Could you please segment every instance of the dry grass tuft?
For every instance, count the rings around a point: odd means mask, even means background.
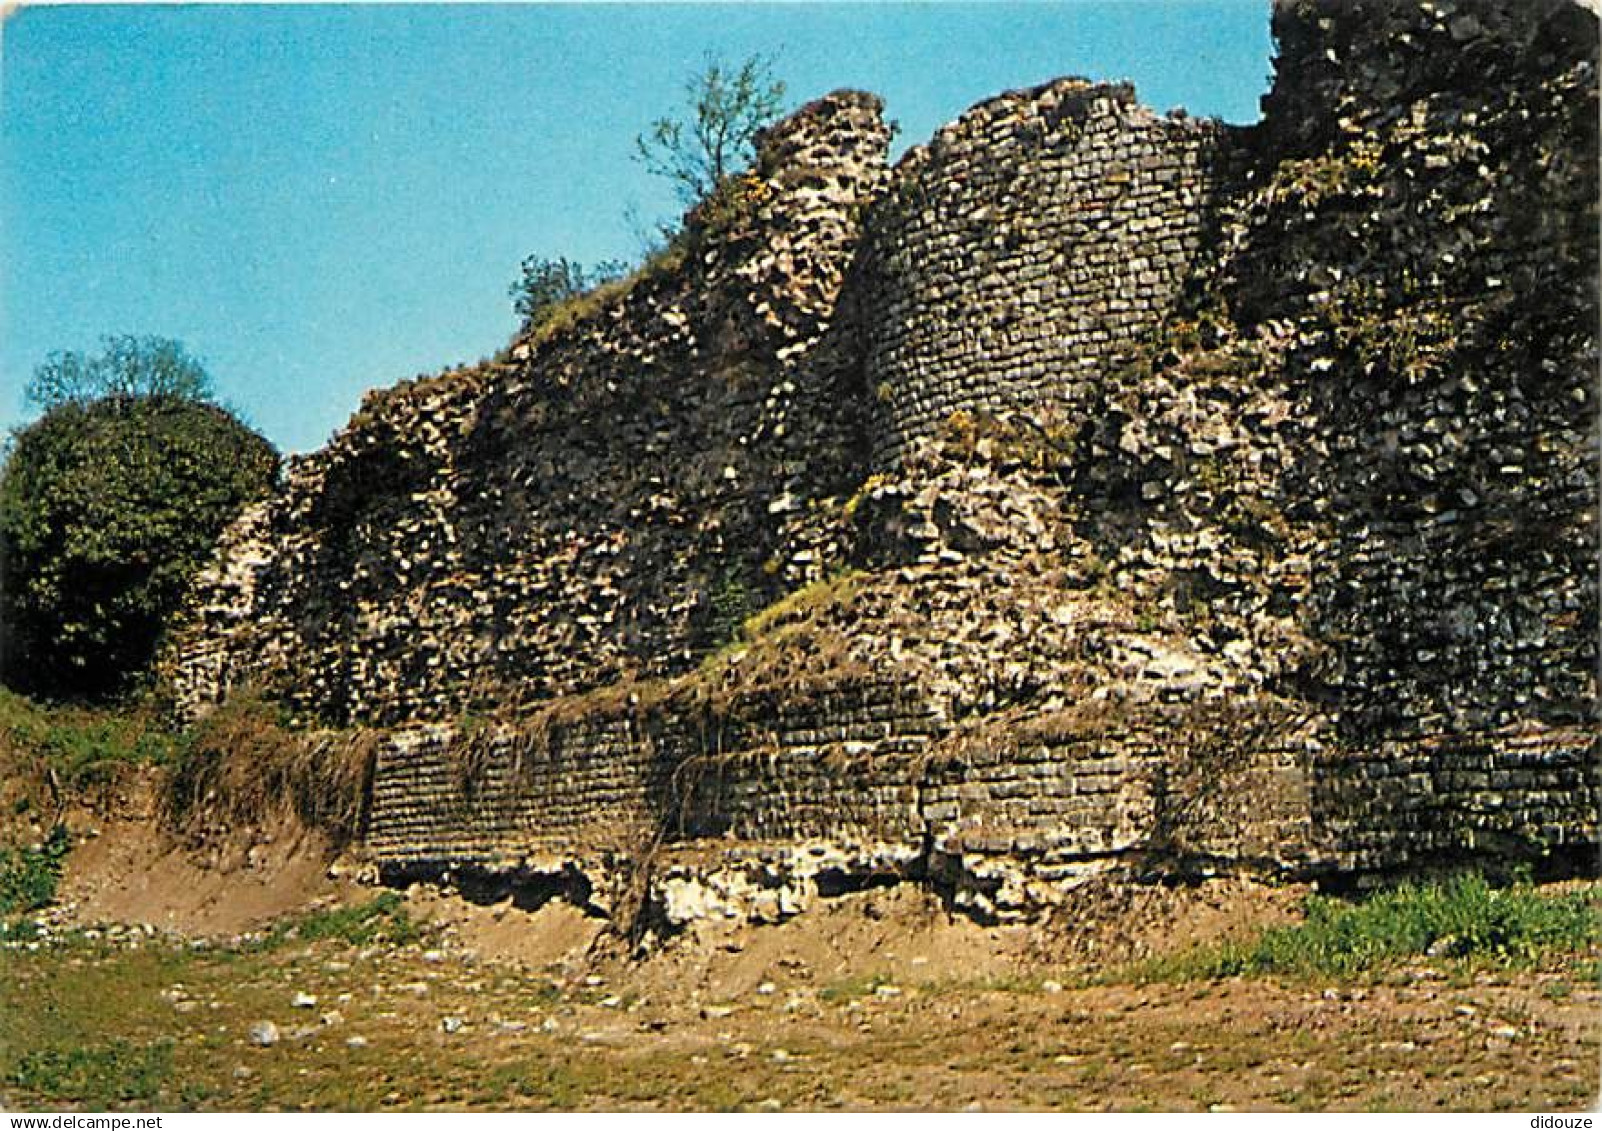
[[[205,840],[241,827],[267,827],[286,819],[325,833],[338,845],[353,841],[362,834],[377,744],[372,732],[295,732],[285,727],[274,709],[251,695],[237,695],[195,725],[186,757],[172,774],[166,799],[166,815],[170,824],[189,837]]]

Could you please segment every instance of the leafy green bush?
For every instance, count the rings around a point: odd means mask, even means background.
[[[1553,954],[1581,952],[1602,942],[1602,900],[1596,887],[1554,894],[1526,885],[1495,889],[1479,876],[1460,876],[1440,884],[1402,885],[1355,903],[1317,895],[1309,898],[1303,923],[1265,930],[1254,942],[1207,948],[1147,965],[1140,973],[1157,978],[1212,978],[1259,973],[1347,975],[1372,970],[1401,959],[1424,955],[1527,966]]]
[[[0,848],[0,916],[24,913],[47,906],[54,899],[65,858],[71,847],[70,838],[64,826],[56,825],[41,846],[30,848]]]
[[[118,383],[108,376],[110,362],[73,360],[71,373],[50,375],[65,364],[59,357],[40,370],[29,394],[51,406],[39,420],[15,434],[0,479],[0,559],[6,571],[0,591],[0,625],[5,643],[0,672],[10,686],[49,698],[102,698],[125,692],[149,664],[163,628],[222,530],[243,503],[267,490],[277,474],[277,454],[269,443],[222,408],[189,397],[206,389],[168,342],[150,365],[163,372],[176,366],[183,371],[153,393],[125,393],[155,378],[136,374]],[[108,357],[126,368],[141,357],[119,338]],[[96,387],[113,391],[92,399]]]

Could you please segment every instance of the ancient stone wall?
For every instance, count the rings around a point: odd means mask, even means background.
[[[1072,532],[1090,543],[1116,585],[1158,625],[1183,623],[1196,651],[1324,716],[1331,728],[1314,776],[1315,817],[1346,867],[1382,869],[1431,854],[1504,858],[1543,844],[1585,852],[1592,823],[1567,820],[1596,803],[1597,699],[1597,19],[1577,4],[1282,3],[1276,6],[1277,76],[1264,123],[1243,140],[1253,159],[1177,311],[1152,349],[1101,385],[1090,419],[1060,456]],[[1514,772],[1541,742],[1564,751],[1558,768]],[[1492,793],[1465,792],[1494,769]],[[1555,795],[1542,783],[1555,774],[1570,792]]]
[[[1171,709],[1110,721],[1077,714],[963,735],[890,684],[841,689],[802,706],[743,705],[761,723],[735,722],[680,705],[641,713],[608,711],[555,731],[506,727],[470,737],[442,726],[393,731],[379,757],[368,843],[382,869],[393,875],[488,872],[546,881],[569,874],[603,908],[634,881],[661,897],[661,882],[725,885],[756,856],[787,875],[787,915],[817,895],[887,878],[918,879],[946,891],[954,905],[986,919],[1037,916],[1077,883],[1113,867],[1167,877],[1245,871],[1288,878],[1370,875],[1458,867],[1468,860],[1539,863],[1536,844],[1568,853],[1556,866],[1583,868],[1594,839],[1601,778],[1590,732],[1540,730],[1375,747],[1358,755],[1322,744],[1318,728],[1274,705]]]
[[[330,446],[296,466],[286,493],[230,536],[229,550],[198,587],[194,619],[168,664],[181,705],[193,710],[246,678],[273,687],[314,718],[338,722],[443,718],[475,702],[548,698],[631,677],[682,672],[747,614],[822,571],[831,550],[799,529],[816,500],[851,493],[869,472],[961,412],[1078,404],[1167,312],[1203,233],[1226,147],[1218,124],[1152,116],[1128,89],[1066,80],[980,105],[890,172],[882,165],[887,132],[867,96],[831,96],[766,135],[758,165],[737,191],[751,199],[675,273],[650,275],[564,333],[513,349],[508,360],[376,395]]]
[[[1355,745],[1391,737],[1490,734],[1509,727],[1596,725],[1599,627],[1595,570],[1597,547],[1597,22],[1574,4],[1515,5],[1465,0],[1431,5],[1282,4],[1275,12],[1281,50],[1264,141],[1311,152],[1277,164],[1271,181],[1241,208],[1219,291],[1241,324],[1284,328],[1271,361],[1310,440],[1279,458],[1277,493],[1316,522],[1317,549],[1301,623],[1333,651],[1313,693],[1338,705],[1343,735]]]
[[[505,359],[375,393],[329,446],[295,464],[284,491],[230,532],[216,567],[199,579],[189,620],[168,652],[167,676],[181,710],[193,712],[247,681],[288,701],[308,722],[397,722],[451,717],[468,707],[561,696],[631,676],[683,671],[745,616],[778,596],[789,577],[782,529],[808,498],[852,485],[861,476],[838,433],[839,400],[806,361],[827,332],[833,298],[854,247],[861,206],[881,185],[888,135],[873,97],[845,92],[807,107],[765,137],[760,170],[734,184],[724,199],[687,217],[687,233],[670,259],[579,306],[566,327],[515,345]]]
[[[1602,766],[1593,729],[1526,726],[1502,732],[1445,735],[1420,741],[1386,743],[1357,754],[1345,749],[1315,764],[1314,819],[1333,850],[1333,869],[1350,874],[1395,873],[1423,867],[1459,868],[1465,860],[1489,860],[1507,865],[1533,863],[1529,849],[1537,843],[1569,858],[1554,863],[1583,870],[1595,869],[1598,803],[1602,801]]]
[[[544,876],[576,869],[596,892],[624,885],[630,863],[687,845],[762,845],[782,856],[812,854],[844,880],[883,872],[929,880],[949,889],[958,903],[987,917],[1032,914],[1049,905],[1068,883],[1134,858],[1159,871],[1230,869],[1250,860],[1296,875],[1315,870],[1322,858],[1312,835],[1306,736],[1287,726],[1274,740],[1224,749],[1187,709],[1093,726],[1078,718],[1010,733],[998,727],[979,735],[955,731],[902,686],[871,682],[823,692],[804,702],[744,701],[715,711],[682,702],[636,711],[619,702],[569,725],[497,726],[468,733],[437,726],[392,731],[378,757],[368,843],[382,867],[394,873],[472,870]],[[1174,734],[1201,736],[1201,745],[1184,748]]]
[[[379,861],[388,864],[470,865],[485,869],[517,867],[529,856],[632,851],[649,842],[658,822],[661,762],[626,720],[596,720],[534,739],[516,731],[496,731],[468,740],[460,730],[438,724],[389,731],[376,762],[368,844]]]
[[[385,868],[582,873],[591,895],[614,904],[648,872],[670,920],[696,905],[791,907],[808,892],[895,875],[930,882],[982,916],[1023,914],[1105,867],[1164,877],[1231,868],[1294,876],[1394,872],[1475,858],[1558,866],[1594,844],[1598,816],[1597,19],[1574,3],[1465,0],[1380,4],[1283,0],[1273,15],[1281,53],[1263,124],[1243,131],[1144,111],[1128,89],[1066,80],[985,102],[889,170],[877,100],[853,93],[821,99],[766,135],[756,169],[691,217],[681,262],[650,269],[494,363],[376,395],[329,447],[294,466],[285,490],[232,528],[167,659],[170,683],[187,711],[252,682],[315,722],[389,725],[374,782],[368,841]]]

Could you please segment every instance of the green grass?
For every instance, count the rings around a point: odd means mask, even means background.
[[[289,815],[343,843],[353,838],[360,822],[364,788],[376,747],[372,731],[304,732],[293,729],[281,707],[248,694],[239,694],[186,729],[163,719],[151,701],[99,707],[40,703],[0,688],[0,802],[15,817],[59,812],[73,796],[92,797],[96,787],[123,781],[126,769],[143,766],[162,767],[164,819],[185,834],[206,837],[218,826],[260,826]],[[0,824],[0,846],[12,839]]]
[[[873,996],[881,986],[895,985],[894,979],[888,973],[874,973],[844,979],[828,984],[821,988],[818,994],[819,1000],[828,1003],[841,1003],[860,998]]]
[[[388,890],[365,904],[317,911],[276,922],[263,943],[267,947],[291,940],[310,941],[332,939],[359,946],[382,942],[392,945],[404,945],[421,939],[422,930],[406,911],[401,895]]]
[[[1602,890],[1595,886],[1553,894],[1525,885],[1497,889],[1478,876],[1463,876],[1438,884],[1398,886],[1356,902],[1315,895],[1309,898],[1303,923],[1265,930],[1253,941],[1208,947],[1142,964],[1133,973],[1140,980],[1206,979],[1256,974],[1328,975],[1345,976],[1376,970],[1400,960],[1423,955],[1512,966],[1532,966],[1552,956],[1580,954],[1602,942]]]
[[[0,755],[35,757],[56,773],[63,787],[80,788],[110,780],[121,766],[142,764],[169,764],[180,760],[186,748],[186,737],[164,726],[152,710],[141,708],[98,708],[39,704],[11,691],[0,689]]]
[[[121,1039],[86,1046],[54,1046],[25,1050],[4,1077],[6,1085],[59,1102],[73,1102],[97,1111],[154,1101],[171,1074],[173,1041],[167,1039],[143,1046]]]
[[[1589,1102],[1595,1042],[1578,1002],[1565,1008],[1574,1025],[1542,1022],[1542,1036],[1490,1057],[1478,1029],[1457,1025],[1404,1058],[1376,1046],[1415,1035],[1416,1020],[1388,1012],[1380,994],[1352,1015],[1332,1012],[1330,1029],[1264,1027],[1262,988],[1202,984],[1171,991],[1114,989],[1046,1008],[953,984],[934,1002],[919,985],[908,988],[914,1002],[851,1013],[838,1007],[884,983],[884,973],[835,981],[825,995],[837,1004],[817,1017],[751,1009],[700,1024],[684,1017],[681,1002],[642,1003],[639,1026],[628,1024],[592,1046],[578,1034],[617,1022],[521,971],[390,952],[333,964],[337,941],[275,948],[216,946],[197,951],[168,940],[133,948],[59,937],[37,950],[0,950],[0,1103],[24,1109],[366,1110],[447,1107],[561,1109],[750,1109],[771,1098],[788,1108],[895,1106],[953,1110],[979,1097],[991,1106],[1156,1108],[1280,1102],[1303,1108],[1444,1106],[1549,1110]],[[300,1022],[315,1031],[264,1050],[248,1045],[248,1027],[266,1017],[291,1034]],[[335,940],[364,916],[326,912],[296,920]],[[290,1006],[294,991],[310,991],[343,1015],[331,1024]],[[1324,1012],[1295,992],[1270,993],[1287,1019]],[[475,1018],[497,1015],[526,1022],[522,1031],[500,1033]],[[448,1013],[476,1019],[448,1039],[437,1024]],[[414,1000],[402,980],[427,977],[430,991]],[[1489,988],[1462,998],[1480,1004],[1498,1000]],[[1560,1047],[1573,1070],[1548,1070]],[[1281,1061],[1317,1061],[1312,1070],[1290,1070]],[[1497,1084],[1469,1083],[1485,1070],[1498,1074]],[[371,1043],[350,1049],[344,1039],[357,1033]],[[540,1015],[558,1018],[559,1029],[545,1032]],[[1495,1006],[1523,1028],[1523,1016]]]
[[[186,1043],[173,1041],[173,1014],[156,989],[190,977],[193,971],[191,954],[151,946],[128,952],[79,938],[56,937],[37,952],[0,950],[0,1103],[14,1107],[72,1107],[106,1111],[132,1106],[171,1107],[169,1088]]]
[[[824,578],[807,584],[746,617],[739,627],[738,639],[748,644],[769,634],[777,627],[785,622],[802,618],[826,607],[844,605],[852,599],[860,587],[864,577],[863,571],[852,569],[837,569]]]

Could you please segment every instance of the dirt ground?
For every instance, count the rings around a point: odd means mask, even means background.
[[[1594,958],[1514,972],[1433,960],[1399,966],[1349,984],[1275,978],[1144,983],[1129,962],[1293,918],[1303,892],[1226,880],[1184,888],[1091,891],[1054,927],[986,927],[948,914],[934,896],[910,885],[840,896],[774,927],[703,926],[642,959],[625,953],[595,920],[560,900],[528,912],[510,902],[480,906],[419,886],[406,893],[404,907],[423,933],[403,946],[239,933],[290,908],[370,901],[375,892],[329,878],[319,846],[287,843],[259,854],[249,887],[214,888],[193,859],[169,860],[159,844],[106,835],[103,853],[77,853],[52,933],[0,947],[0,1095],[8,1108],[750,1110],[1573,1110],[1598,1098],[1598,991]],[[120,919],[152,924],[146,929],[84,925]],[[125,889],[111,880],[144,869]]]
[[[328,877],[330,853],[325,840],[292,827],[240,847],[198,855],[176,844],[147,820],[118,818],[78,822],[95,833],[73,849],[58,895],[70,921],[87,924],[118,922],[145,924],[194,936],[232,935],[296,910],[319,897],[359,898],[353,885],[337,883]]]

